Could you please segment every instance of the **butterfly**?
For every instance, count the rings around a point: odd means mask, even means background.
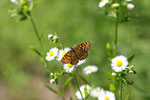
[[[78,45],[73,48],[70,49],[72,50],[70,50],[65,54],[61,60],[61,62],[65,64],[69,63],[73,65],[75,65],[80,61],[78,60],[82,60],[88,57],[88,50],[89,50],[91,46],[91,42],[89,41],[82,43]]]

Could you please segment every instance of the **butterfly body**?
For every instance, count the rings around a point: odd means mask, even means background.
[[[79,61],[80,60],[82,60],[88,57],[88,50],[89,50],[91,46],[91,42],[89,41],[82,43],[78,45],[73,48],[70,48],[72,49],[68,51],[61,60],[61,62],[65,64],[69,63],[73,65],[77,64]]]

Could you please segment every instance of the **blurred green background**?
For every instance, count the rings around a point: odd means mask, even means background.
[[[7,0],[0,0],[0,10],[1,14],[0,19],[0,80],[0,100],[54,100],[51,98],[55,98],[55,100],[60,100],[60,97],[49,91],[44,87],[39,84],[45,82],[45,80],[47,73],[38,55],[33,52],[28,46],[33,45],[38,48],[39,47],[38,42],[36,38],[31,24],[29,20],[18,22],[18,18],[11,19],[10,15],[7,10],[17,7],[16,6]],[[66,47],[71,47],[77,44],[81,43],[85,41],[92,41],[92,46],[89,52],[89,56],[86,63],[81,66],[78,70],[81,71],[84,66],[89,65],[95,65],[106,70],[111,70],[110,66],[106,65],[109,63],[107,60],[108,55],[105,46],[108,41],[113,45],[115,19],[112,17],[108,17],[100,13],[102,9],[98,8],[99,0],[41,0],[39,5],[34,9],[33,8],[32,14],[38,28],[39,29],[42,22],[44,24],[43,29],[44,36],[42,40],[44,45],[44,51],[46,52],[54,45],[50,45],[47,39],[47,35],[50,33],[57,32],[59,37],[60,37]],[[135,67],[137,74],[128,78],[134,81],[134,84],[130,86],[124,86],[124,90],[123,95],[124,97],[129,94],[129,100],[150,100],[150,63],[149,65],[150,57],[150,10],[150,0],[134,0],[135,7],[132,12],[138,15],[139,17],[129,22],[119,24],[119,33],[118,37],[119,54],[122,54],[128,57],[135,51],[136,55],[132,63]],[[100,86],[107,90],[109,89],[109,82],[108,77],[103,71],[99,70],[99,71],[93,74],[88,76],[89,81],[97,86]],[[57,66],[54,61],[49,64],[53,67]],[[70,93],[66,92],[66,96],[67,100],[69,100],[69,94]]]

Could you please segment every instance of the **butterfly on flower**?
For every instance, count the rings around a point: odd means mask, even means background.
[[[82,43],[78,45],[73,48],[70,49],[72,50],[70,50],[65,54],[61,60],[61,62],[65,64],[69,63],[73,65],[75,65],[80,61],[78,60],[82,60],[88,57],[88,50],[89,50],[91,46],[91,42],[89,41]]]

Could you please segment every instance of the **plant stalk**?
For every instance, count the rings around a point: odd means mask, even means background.
[[[115,38],[114,42],[115,46],[115,56],[117,56],[117,46],[118,34],[118,23],[119,17],[119,13],[118,8],[116,12],[116,17],[115,30]]]
[[[78,89],[82,98],[82,100],[84,100],[84,99],[81,92],[78,81],[76,75],[76,73],[74,73],[74,78]]]
[[[122,100],[122,76],[120,76],[120,99],[118,100]]]
[[[33,19],[31,13],[29,13],[29,17],[34,30],[34,32],[40,44],[40,46],[42,54],[43,54],[43,48],[40,36],[39,35],[37,28]]]

